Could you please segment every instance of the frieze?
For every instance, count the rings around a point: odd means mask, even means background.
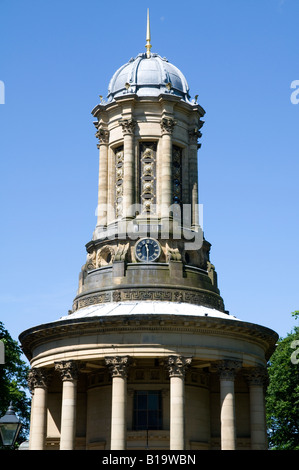
[[[101,321],[88,318],[83,318],[76,320],[65,320],[51,323],[39,327],[35,327],[22,333],[21,337],[23,353],[30,359],[32,359],[34,349],[45,342],[55,341],[68,335],[69,338],[88,335],[95,332],[98,334],[106,334],[112,332],[124,332],[138,330],[139,332],[145,330],[164,332],[166,335],[169,331],[172,333],[176,331],[182,333],[182,331],[194,334],[213,335],[235,338],[237,336],[239,340],[247,341],[249,339],[260,347],[264,348],[267,361],[275,349],[275,345],[278,337],[276,333],[268,328],[262,326],[235,320],[234,321],[219,318],[203,317],[191,318],[187,315],[181,316],[177,315],[174,322],[172,316],[153,314],[149,316],[140,315],[136,318],[122,317],[121,322],[117,317],[101,318]],[[188,325],[186,325],[186,319],[188,319]]]
[[[88,306],[109,302],[134,301],[146,301],[144,300],[157,301],[182,302],[198,305],[202,305],[215,308],[224,311],[224,307],[222,299],[212,294],[198,292],[194,293],[182,290],[166,289],[161,290],[147,289],[140,289],[136,288],[134,289],[120,289],[94,294],[87,295],[83,297],[77,298],[74,302],[72,312]]]

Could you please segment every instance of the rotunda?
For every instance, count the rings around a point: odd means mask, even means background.
[[[53,322],[36,326],[19,335],[22,347],[31,364],[29,379],[32,395],[30,449],[109,449],[113,450],[154,449],[176,450],[267,449],[264,394],[267,377],[266,365],[275,347],[278,335],[268,328],[240,320],[226,310],[218,286],[215,268],[210,259],[210,244],[205,238],[202,230],[198,200],[198,176],[197,155],[205,111],[190,95],[186,79],[179,69],[157,54],[151,52],[150,33],[148,20],[146,51],[119,68],[110,81],[107,99],[100,102],[92,111],[100,155],[97,222],[92,238],[86,245],[87,259],[80,272],[78,289],[70,312]]]

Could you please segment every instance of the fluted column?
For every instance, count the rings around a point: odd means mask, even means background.
[[[267,379],[267,370],[263,367],[256,367],[247,372],[246,371],[246,376],[249,388],[250,400],[250,416],[251,438],[251,450],[267,450],[266,424],[264,390]]]
[[[185,403],[185,389],[184,380],[186,367],[190,365],[192,359],[180,356],[169,356],[167,364],[170,378],[170,450],[184,450],[185,446],[185,409],[184,411]]]
[[[55,364],[55,369],[59,371],[63,382],[62,393],[61,423],[60,440],[60,450],[73,450],[75,446],[76,418],[77,394],[78,365],[77,365],[76,361],[69,360],[71,361],[62,361]]]
[[[109,367],[112,378],[112,398],[111,421],[111,439],[110,450],[126,450],[126,438],[127,424],[126,415],[127,393],[127,378],[128,368],[131,362],[130,357],[128,356],[117,356],[113,357],[105,357],[105,364]]]
[[[107,215],[108,193],[108,151],[109,135],[109,131],[103,128],[104,127],[99,127],[96,136],[99,140],[98,146],[100,155],[99,164],[99,172],[98,195],[97,222],[97,226],[103,227],[107,225]]]
[[[221,428],[221,450],[236,450],[236,437],[235,414],[235,399],[234,382],[235,376],[241,366],[241,362],[234,360],[224,360],[218,363],[218,369],[220,376],[220,400],[221,410],[220,414]]]
[[[161,121],[162,145],[161,175],[161,218],[166,220],[170,218],[170,207],[173,205],[172,194],[172,135],[174,127],[176,123],[173,118],[167,118],[163,117]]]
[[[39,368],[33,368],[29,371],[28,380],[28,384],[33,396],[32,401],[30,432],[29,447],[30,450],[44,450],[45,446],[47,419],[47,398],[49,375],[45,369]]]
[[[189,181],[191,193],[192,218],[191,224],[193,229],[199,226],[198,200],[198,163],[197,159],[198,143],[198,138],[202,135],[197,128],[195,128],[189,131]]]
[[[123,214],[125,218],[130,218],[134,217],[133,206],[135,203],[135,169],[134,146],[134,132],[136,123],[134,119],[123,119],[119,121],[122,128],[124,139],[124,170],[123,193]]]

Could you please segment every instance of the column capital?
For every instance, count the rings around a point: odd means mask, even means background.
[[[160,122],[162,134],[163,135],[167,134],[170,135],[172,134],[175,124],[176,126],[176,121],[171,117],[163,117]]]
[[[167,358],[167,366],[170,378],[171,377],[184,377],[185,375],[186,368],[191,364],[192,358],[190,357],[176,356],[172,355]]]
[[[218,371],[221,379],[234,380],[236,373],[240,370],[242,366],[242,362],[237,360],[228,359],[224,359],[226,360],[219,361],[216,365]]]
[[[95,135],[98,139],[99,141],[98,147],[101,145],[108,145],[109,141],[109,132],[106,128],[98,126],[98,130]]]
[[[65,360],[67,361],[56,362],[55,365],[55,370],[57,370],[61,375],[62,381],[76,381],[78,378],[79,366],[77,362],[73,360]]]
[[[135,120],[131,118],[132,119],[123,119],[119,120],[119,123],[122,127],[123,135],[132,135],[134,134],[134,130],[136,125],[136,121]]]
[[[268,380],[268,373],[266,367],[261,366],[257,366],[244,371],[244,375],[249,386],[250,385],[256,385],[263,386],[267,384]]]
[[[28,379],[28,386],[31,392],[33,392],[36,387],[40,388],[47,389],[51,377],[51,373],[45,369],[43,368],[33,368],[29,370],[27,381]]]
[[[105,363],[108,367],[110,371],[112,378],[115,377],[119,377],[126,378],[128,373],[129,366],[131,365],[131,357],[129,356],[113,356],[109,357],[105,357]]]

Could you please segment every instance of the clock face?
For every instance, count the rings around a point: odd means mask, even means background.
[[[152,262],[158,259],[160,255],[160,251],[161,251],[159,243],[154,239],[150,238],[144,238],[140,240],[139,240],[135,246],[135,253],[138,260],[144,262]]]

